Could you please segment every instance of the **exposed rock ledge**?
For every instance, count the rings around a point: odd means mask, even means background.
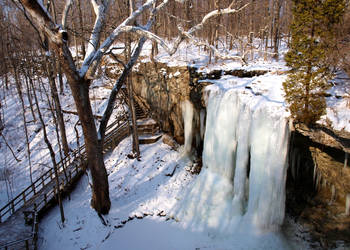
[[[317,143],[321,144],[334,148],[339,149],[347,153],[350,153],[350,133],[345,131],[336,131],[330,128],[320,125],[316,125],[312,127],[309,127],[304,124],[296,123],[294,125],[295,130],[302,134],[303,135],[309,138],[313,141]]]

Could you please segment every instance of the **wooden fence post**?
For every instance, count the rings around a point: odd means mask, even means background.
[[[11,208],[12,214],[15,212],[15,208],[13,200],[11,202]]]
[[[26,198],[25,193],[24,191],[22,195],[23,197],[24,205],[26,202]]]

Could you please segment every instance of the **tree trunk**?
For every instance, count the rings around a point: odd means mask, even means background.
[[[59,127],[62,143],[64,154],[66,156],[68,156],[69,152],[69,148],[67,139],[66,132],[63,115],[61,106],[55,81],[55,78],[53,70],[54,69],[52,61],[50,61],[46,56],[45,58],[45,66],[51,90],[51,94],[55,104],[56,115]]]
[[[43,134],[44,136],[44,140],[49,150],[51,159],[52,160],[53,168],[55,173],[55,177],[57,193],[57,198],[60,210],[61,220],[62,223],[64,223],[65,219],[62,201],[61,197],[60,186],[59,178],[58,173],[56,160],[54,151],[50,142],[47,135],[46,128],[44,121],[42,117],[37,97],[35,92],[34,91],[34,96],[38,114],[40,122],[41,122]]]
[[[61,64],[58,60],[57,63],[57,68],[59,79],[59,84],[60,94],[62,95],[64,92],[64,85],[62,73]]]
[[[102,150],[104,146],[99,143],[94,119],[89,97],[89,83],[82,79],[77,81],[73,79],[69,79],[69,82],[75,102],[79,118],[80,119],[83,131],[86,149],[88,166],[91,172],[92,180],[92,196],[91,205],[98,213],[107,214],[109,211],[111,204],[109,197],[109,189],[107,172],[104,163]]]
[[[85,46],[84,31],[84,25],[82,12],[81,8],[81,4],[80,0],[78,0],[77,3],[78,10],[79,14],[79,23],[81,35],[79,36],[81,36],[80,41],[81,39],[81,48],[82,58],[85,58],[86,52]]]
[[[33,107],[34,106],[32,102],[32,99],[29,86],[28,84],[28,80],[26,76],[25,78],[25,82],[27,94],[27,98],[29,103],[30,108],[34,122],[36,122],[36,118]],[[23,72],[24,75],[27,75],[25,74],[27,73]],[[23,71],[25,71],[24,69]],[[33,89],[32,91],[34,91]]]
[[[276,0],[274,4],[275,11],[274,16],[274,25],[273,40],[274,52],[275,54],[274,56],[277,60],[278,56],[279,42],[280,24],[280,12],[282,5],[282,1],[280,0]]]
[[[47,13],[37,1],[26,0],[22,0],[23,7],[32,15],[34,20],[38,26],[38,29],[45,33],[48,38],[51,48],[56,51],[56,55],[58,55],[61,63],[62,69],[68,80],[76,106],[80,121],[82,125],[85,142],[88,166],[91,172],[92,180],[92,196],[91,205],[98,213],[107,214],[109,211],[111,204],[109,197],[109,189],[107,173],[103,160],[102,146],[99,142],[94,119],[89,98],[89,87],[90,81],[85,73],[82,77],[76,67],[68,46],[67,43],[68,35],[65,31],[61,32],[57,30],[57,26],[47,14]]]
[[[136,156],[138,160],[140,156],[139,141],[137,127],[137,122],[135,110],[133,94],[133,89],[131,77],[131,73],[128,77],[127,86],[128,84],[128,91],[130,111],[132,121],[132,125],[133,147],[133,153],[136,153]]]
[[[25,106],[20,81],[18,74],[17,69],[14,62],[12,60],[13,71],[15,78],[16,87],[21,104],[22,108],[22,112],[24,127],[26,141],[27,151],[28,160],[29,164],[30,174],[30,180],[32,184],[33,182],[32,172],[31,157],[30,146],[28,133],[26,117],[25,110]]]

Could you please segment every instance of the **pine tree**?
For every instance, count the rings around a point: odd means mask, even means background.
[[[296,121],[305,123],[309,125],[315,123],[325,112],[326,106],[325,91],[330,88],[329,80],[332,76],[332,65],[327,61],[327,57],[335,48],[335,30],[336,26],[340,21],[344,12],[345,4],[345,0],[293,0],[293,19],[291,29],[292,39],[290,49],[286,55],[285,60],[288,66],[291,67],[287,80],[283,84],[287,103],[292,116]]]

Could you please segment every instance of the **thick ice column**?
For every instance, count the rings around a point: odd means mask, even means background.
[[[251,123],[251,111],[248,105],[242,104],[240,107],[240,115],[238,120],[237,129],[237,140],[238,142],[236,154],[236,163],[235,161],[236,168],[234,180],[234,191],[233,208],[237,214],[242,215],[244,214],[248,197],[248,167],[250,164],[250,132],[249,134]]]
[[[183,150],[184,155],[190,155],[191,153],[193,137],[193,125],[194,109],[193,105],[189,100],[185,100],[185,101],[181,103],[182,112],[184,123],[184,135],[185,139],[184,148],[184,152]]]
[[[210,91],[207,106],[207,115],[203,154],[203,167],[200,174],[189,191],[184,196],[178,207],[176,216],[186,224],[198,228],[209,228],[221,232],[231,233],[244,225],[259,229],[273,229],[278,227],[283,223],[285,206],[285,187],[289,133],[287,121],[277,110],[284,107],[273,107],[261,101],[260,97],[248,97],[233,89],[226,90],[213,86]]]
[[[204,167],[208,168],[211,171],[217,173],[233,182],[235,167],[235,158],[237,142],[236,139],[236,129],[238,121],[239,111],[239,106],[238,99],[235,98],[236,92],[217,90],[216,92],[211,93],[208,101],[207,112],[207,119],[205,136],[204,140],[203,159]]]
[[[255,111],[252,118],[250,141],[251,166],[249,180],[249,199],[247,213],[247,217],[252,218],[252,223],[256,225],[260,228],[265,228],[272,229],[282,224],[284,218],[285,204],[285,187],[287,164],[287,157],[289,134],[286,119],[277,115],[269,114],[266,107],[262,107]]]

